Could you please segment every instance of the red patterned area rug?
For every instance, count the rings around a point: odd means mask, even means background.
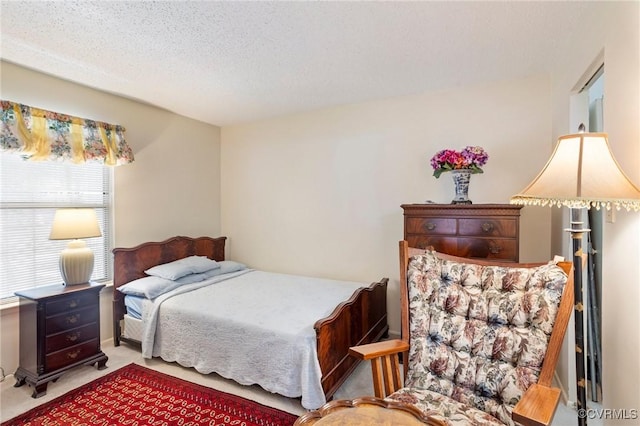
[[[181,425],[197,425],[224,426],[228,425],[251,426],[292,426],[297,416],[232,395],[183,380],[134,364],[130,364],[69,392],[51,401],[3,423],[1,425],[129,425],[134,426],[151,425],[158,426]]]

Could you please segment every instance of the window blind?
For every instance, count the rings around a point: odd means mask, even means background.
[[[91,279],[96,281],[110,279],[112,270],[111,249],[112,242],[111,206],[112,168],[96,163],[75,164],[67,162],[47,161],[43,162],[25,161],[18,155],[0,152],[0,302],[12,301],[16,290],[62,283],[58,264],[60,252],[66,247],[67,241],[53,241],[48,239],[56,209],[64,207],[87,207],[95,209],[103,236],[84,240],[94,253],[94,269]]]

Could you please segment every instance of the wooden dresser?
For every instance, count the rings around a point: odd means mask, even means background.
[[[77,366],[97,364],[99,370],[105,368],[108,358],[100,349],[100,314],[99,293],[105,285],[93,283],[69,286],[58,285],[39,287],[14,293],[20,298],[19,314],[20,322],[20,364],[15,373],[16,387],[22,386],[25,382],[34,387],[32,397],[36,398],[45,394],[48,382],[54,381],[68,370]]]
[[[404,239],[408,241],[410,247],[425,248],[431,245],[437,251],[452,255],[470,258],[486,258],[512,262],[519,262],[519,222],[521,206],[506,204],[406,204],[401,206],[404,211]]]

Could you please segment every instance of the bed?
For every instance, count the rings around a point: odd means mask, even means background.
[[[145,357],[158,356],[168,361],[194,368],[204,374],[214,372],[243,384],[257,384],[270,391],[289,397],[301,397],[302,406],[315,410],[331,397],[356,367],[359,360],[348,355],[349,347],[377,341],[388,334],[386,299],[387,278],[369,285],[243,269],[178,288],[144,303],[142,320],[127,312],[125,296],[121,291],[127,284],[148,276],[145,272],[150,268],[194,256],[203,257],[225,264],[234,262],[225,260],[225,237],[189,237],[179,236],[160,242],[146,242],[135,247],[114,249],[114,288],[121,290],[113,292],[113,323],[114,343],[117,347],[122,342],[140,345]],[[234,310],[241,305],[253,307],[247,313],[235,315]],[[255,346],[260,333],[271,343]],[[273,294],[281,286],[286,293],[284,297]],[[298,312],[304,319],[291,319],[292,312]],[[256,366],[252,371],[242,370],[244,364]],[[197,344],[197,349],[183,349],[191,343]],[[296,301],[298,292],[307,302]],[[283,354],[271,353],[281,346]],[[275,377],[263,377],[272,370]],[[189,341],[185,341],[186,330],[190,333]],[[320,298],[326,306],[320,306]],[[190,308],[195,303],[199,308]]]

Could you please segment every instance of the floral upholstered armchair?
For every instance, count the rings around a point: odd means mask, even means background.
[[[409,249],[405,241],[400,241],[401,271],[402,339],[386,341],[351,348],[351,355],[371,360],[376,396],[415,406],[425,414],[451,425],[541,425],[551,423],[561,391],[550,386],[562,342],[573,305],[572,265],[568,262],[537,264],[500,263],[459,258],[430,251]],[[398,353],[403,353],[404,388],[401,384]]]

